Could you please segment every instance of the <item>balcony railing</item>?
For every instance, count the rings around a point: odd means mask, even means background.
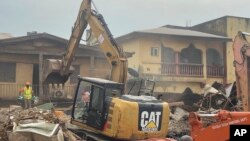
[[[190,76],[203,76],[203,65],[201,64],[165,64],[165,63],[161,65],[161,73],[164,74],[169,75],[173,75]]]
[[[224,70],[224,66],[207,66],[207,76],[210,77],[220,77],[224,76],[225,73],[224,72],[225,68]]]

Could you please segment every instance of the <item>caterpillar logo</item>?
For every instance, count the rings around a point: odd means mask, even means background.
[[[139,109],[140,113],[139,118],[139,131],[143,131],[150,132],[159,131],[161,127],[162,111],[162,106],[158,105],[159,106],[153,106],[153,107],[150,105],[140,105]]]

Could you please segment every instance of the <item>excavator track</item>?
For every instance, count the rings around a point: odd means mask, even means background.
[[[118,141],[120,140],[115,140],[99,134],[92,132],[87,131],[82,129],[68,129],[70,130],[77,135],[84,141],[110,141],[110,140],[114,141]]]

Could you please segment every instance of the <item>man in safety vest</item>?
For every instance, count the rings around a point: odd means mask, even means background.
[[[25,106],[25,110],[26,109],[33,107],[31,106],[32,96],[33,90],[32,92],[32,87],[31,87],[29,82],[26,82],[25,87],[20,90],[20,92],[24,93],[23,94],[24,102]]]

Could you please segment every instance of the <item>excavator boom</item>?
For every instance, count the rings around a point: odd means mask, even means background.
[[[249,33],[239,32],[238,33],[235,38],[233,43],[234,61],[235,70],[236,78],[237,95],[238,97],[242,102],[243,107],[243,111],[249,111],[250,109],[250,66],[250,45],[248,41],[247,40],[247,36],[249,36],[250,35]]]
[[[108,61],[111,66],[111,77],[110,79],[116,82],[122,83],[126,83],[127,73],[127,60],[123,52],[122,48],[118,46],[108,28],[106,23],[103,18],[101,14],[97,13],[91,9],[91,0],[83,0],[71,35],[69,41],[67,45],[67,49],[64,56],[63,56],[62,60],[57,60],[49,59],[45,61],[44,66],[44,77],[43,81],[47,84],[54,83],[65,83],[70,75],[73,71],[73,68],[71,66],[75,52],[76,48],[78,47],[84,31],[89,23],[91,30],[97,39],[100,47],[104,53]]]

